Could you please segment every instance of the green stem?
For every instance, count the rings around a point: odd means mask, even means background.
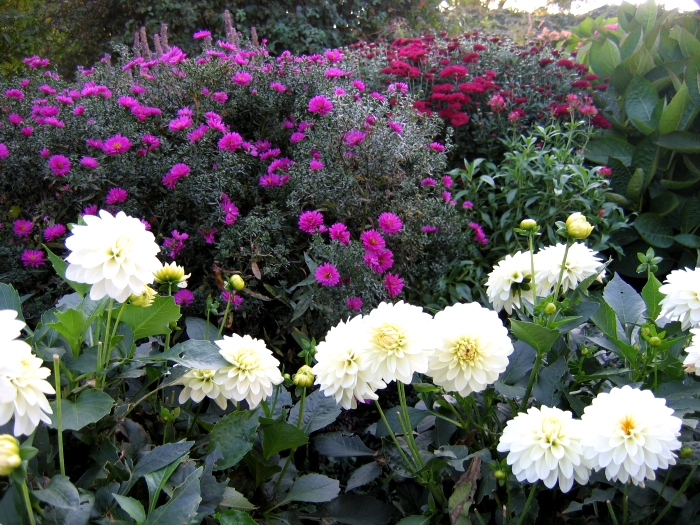
[[[629,505],[629,499],[627,494],[629,483],[625,483],[625,486],[623,494],[623,525],[628,525]]]
[[[681,487],[674,495],[656,519],[651,525],[656,525],[670,509],[676,501],[685,491],[688,487],[698,466],[700,463],[700,459],[698,459],[693,468],[686,479]]]
[[[521,513],[520,517],[516,525],[522,525],[527,515],[528,511],[530,507],[536,491],[537,483],[532,485],[527,501],[524,508]],[[510,508],[509,511],[510,513]]]
[[[61,475],[65,476],[65,471],[64,452],[62,430],[63,432],[62,423],[62,400],[60,374],[60,356],[54,353],[53,357],[56,400],[56,422],[58,442],[59,462]]]
[[[530,254],[531,271],[530,284],[530,288],[533,293],[533,303],[535,310],[538,304],[538,299],[536,287],[535,274],[534,251],[534,239],[533,241],[534,234],[531,230],[528,233],[528,242]]]
[[[166,333],[166,337],[164,345],[164,351],[167,351],[170,347],[171,332]],[[168,282],[168,296],[172,296],[172,283]]]
[[[187,430],[186,431],[186,439],[188,439],[191,431],[196,423],[197,419],[202,407],[202,403],[201,401],[198,405],[197,409],[192,420],[188,426]]]
[[[399,443],[385,416],[383,411],[377,400],[375,400],[375,404],[380,414],[382,421],[386,427],[389,434],[408,470],[415,476],[416,472],[408,458]]]
[[[99,374],[104,369],[105,363],[105,353],[109,353],[104,349],[109,347],[109,341],[103,341],[101,347],[98,341],[98,348],[97,371]],[[108,312],[106,325],[105,330],[105,339],[109,337],[112,312],[113,307],[114,299],[110,298],[108,308]],[[102,382],[99,376],[96,383],[99,389],[99,384]]]
[[[610,500],[607,500],[606,502],[608,509],[610,517],[613,523],[613,525],[618,525],[617,517],[616,516]]]
[[[220,326],[218,334],[218,338],[219,340],[222,336],[223,330],[226,323],[227,318],[230,308],[231,301],[231,297],[233,292],[229,292],[226,306],[221,326]]]
[[[34,514],[29,495],[29,491],[27,486],[26,479],[22,484],[22,489],[23,497],[28,515],[29,519],[31,525],[36,525]]]
[[[414,457],[414,461],[420,470],[424,465],[424,464],[413,435],[411,422],[406,401],[405,388],[404,383],[400,382],[397,382],[400,402],[402,411],[402,414],[399,414],[399,418],[403,417],[404,436]]]
[[[536,358],[528,383],[525,394],[518,412],[523,412],[527,406],[539,369],[542,361],[543,355],[538,352]]]
[[[557,283],[554,292],[553,300],[556,301],[558,300],[559,292],[563,278],[563,275],[565,270],[568,253],[570,247],[572,243],[571,239],[567,239],[565,250],[562,263],[559,274]]]
[[[298,417],[297,428],[301,429],[303,421],[305,403],[306,395],[306,387],[302,388],[302,393],[300,401],[299,418]]]
[[[290,452],[290,454],[288,455],[282,470],[279,476],[274,488],[274,492],[277,491],[283,479],[287,469],[298,447],[294,447]],[[300,430],[303,422],[306,394],[306,386],[302,390],[302,395],[300,401],[299,418],[298,416],[297,428]],[[276,402],[276,396],[275,399]]]

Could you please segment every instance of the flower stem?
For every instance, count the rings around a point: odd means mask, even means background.
[[[61,392],[60,369],[60,356],[54,353],[53,357],[56,400],[56,412],[58,447],[60,471],[61,475],[65,476],[65,468],[62,429],[62,399]]]
[[[22,493],[29,519],[31,525],[36,525],[34,514],[29,495],[29,491],[27,486],[26,479],[22,484]]]
[[[613,523],[613,525],[618,525],[617,517],[616,516],[610,500],[607,500],[606,502],[608,509],[610,517]]]
[[[222,336],[223,330],[226,323],[227,318],[230,308],[232,292],[229,292],[228,295],[227,302],[222,322],[221,326],[220,326],[217,339],[220,339]]]
[[[306,387],[302,388],[302,393],[300,401],[299,418],[298,417],[297,428],[301,429],[303,421],[304,412],[306,395]]]
[[[629,499],[627,494],[628,490],[629,483],[625,483],[625,486],[623,494],[623,525],[628,525],[629,505]]]
[[[375,399],[375,404],[380,414],[382,421],[386,427],[389,434],[407,468],[414,476],[416,472],[404,451],[401,447],[392,429],[391,428],[379,403]]]
[[[538,303],[538,299],[537,292],[535,282],[535,274],[534,251],[534,232],[530,231],[528,233],[528,242],[530,254],[531,273],[530,282],[530,288],[533,294],[533,304],[535,311]]]
[[[109,353],[109,350],[106,351],[105,348],[109,348],[109,341],[103,341],[101,347],[98,342],[98,348],[97,371],[98,373],[102,372],[105,366],[105,353]],[[113,307],[114,299],[110,298],[108,308],[108,312],[106,325],[105,330],[105,339],[109,338],[110,334],[110,328],[112,312]],[[100,383],[104,383],[103,382],[100,377],[98,377],[96,383],[99,389],[100,387]]]
[[[572,243],[570,237],[567,241],[564,254],[562,263],[559,274],[557,283],[555,288],[553,297],[554,301],[558,301],[559,292],[563,278],[563,275],[565,270],[568,253],[570,247]]]
[[[536,358],[533,368],[531,372],[526,391],[519,409],[519,412],[523,412],[527,406],[540,366],[542,361],[543,355],[538,352]]]
[[[414,458],[414,461],[419,469],[423,467],[424,463],[421,456],[414,438],[406,401],[404,382],[397,381],[401,410],[401,414],[397,414],[399,419],[403,418],[403,424],[401,425],[404,431],[404,437]]]
[[[297,447],[294,447],[290,452],[280,473],[277,481],[274,488],[274,492],[277,491],[283,479],[287,469],[295,453],[296,453]],[[303,421],[305,403],[306,395],[306,387],[303,387],[300,401],[299,418],[298,416],[297,428],[301,429]],[[275,403],[276,401],[276,395],[275,397]]]
[[[524,508],[521,513],[520,517],[516,525],[522,525],[527,515],[528,511],[530,507],[536,491],[537,483],[532,485],[527,501]],[[510,508],[509,511],[510,513]]]
[[[700,457],[693,467],[683,484],[664,508],[659,515],[651,525],[656,525],[670,509],[676,501],[685,491],[688,487],[698,466],[700,463]]]

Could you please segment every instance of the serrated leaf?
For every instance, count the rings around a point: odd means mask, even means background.
[[[645,304],[641,296],[615,272],[613,279],[606,285],[603,293],[603,297],[607,303],[615,312],[622,325],[633,325],[638,323],[646,308]]]
[[[188,337],[192,340],[207,340],[211,342],[216,341],[219,332],[215,326],[205,320],[193,317],[186,317],[185,320],[186,330]],[[207,332],[207,326],[208,328],[208,335]]]
[[[247,511],[248,510],[254,510],[256,507],[242,494],[231,487],[226,487],[222,499],[219,504],[219,506],[232,508],[234,509]]]
[[[82,392],[75,401],[66,398],[62,400],[62,426],[63,430],[79,430],[88,425],[98,421],[111,412],[114,401],[109,395],[104,392],[99,390],[89,389]],[[50,415],[52,421],[50,426],[55,429],[57,415],[56,400],[49,402],[54,413]]]
[[[77,509],[80,503],[80,497],[78,491],[67,476],[56,474],[51,479],[50,483],[45,489],[32,491],[32,495],[41,501],[55,507],[65,509]]]
[[[201,369],[219,369],[231,365],[220,353],[220,348],[208,341],[200,340],[188,340],[173,347],[170,351],[182,353],[182,357],[176,357],[170,358],[188,368]]]
[[[646,306],[646,317],[654,322],[658,317],[661,311],[660,301],[663,299],[664,295],[659,290],[662,284],[652,273],[647,282],[643,288],[641,294]]]
[[[559,396],[555,394],[563,389],[561,379],[568,370],[568,365],[565,358],[561,358],[555,362],[540,370],[537,381],[534,386],[532,394],[537,401],[548,406],[557,406]]]
[[[188,525],[191,519],[195,517],[201,500],[200,485],[199,480],[204,469],[200,467],[187,476],[182,484],[174,489],[171,499],[165,504],[155,509],[148,517],[145,525]]]
[[[278,421],[270,425],[268,425],[262,428],[262,442],[264,457],[267,460],[278,452],[295,448],[304,445],[308,442],[308,436],[300,429],[284,421]]]
[[[243,511],[232,509],[226,511],[219,514],[219,520],[221,525],[257,525],[250,515]]]
[[[354,471],[348,480],[345,491],[346,493],[359,487],[363,486],[377,478],[381,475],[382,471],[381,467],[375,462],[373,461],[360,467]]]
[[[354,435],[347,435],[341,432],[324,434],[319,436],[314,439],[314,447],[318,453],[326,456],[338,458],[343,457],[355,457],[366,456],[371,457],[375,455],[375,452],[366,446],[358,436]]]
[[[145,510],[141,502],[133,498],[126,496],[122,496],[114,492],[112,495],[123,510],[138,524],[145,522],[146,518]]]
[[[306,398],[301,429],[308,435],[315,431],[325,427],[334,422],[341,411],[339,406],[332,397],[326,397],[320,390],[316,390]],[[299,416],[300,403],[296,403],[292,408],[289,415],[288,422],[293,425],[297,424]]]
[[[256,410],[234,412],[225,416],[216,424],[211,432],[208,450],[212,452],[218,444],[224,457],[215,463],[215,470],[220,470],[234,466],[253,448],[259,423],[260,412]]]
[[[180,309],[171,296],[156,296],[152,305],[145,308],[127,304],[120,320],[129,325],[133,330],[135,339],[151,336],[167,334],[171,333],[170,324],[178,321],[181,316]]]
[[[340,490],[338,481],[319,474],[308,474],[298,478],[292,486],[284,500],[284,502],[296,501],[314,503],[327,502],[338,496]]]
[[[560,336],[559,331],[544,327],[533,323],[520,321],[511,319],[511,332],[520,340],[532,347],[541,355],[549,351]]]
[[[0,310],[15,310],[18,314],[16,318],[21,321],[24,321],[21,303],[19,295],[12,285],[0,283]]]
[[[171,443],[159,446],[142,456],[133,471],[129,480],[120,491],[121,494],[126,495],[139,478],[167,467],[175,462],[179,462],[180,458],[188,452],[195,443],[191,441],[176,443]]]

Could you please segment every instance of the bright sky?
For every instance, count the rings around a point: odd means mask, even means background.
[[[590,0],[578,1],[574,0],[572,4],[572,12],[578,14],[582,14],[607,4],[620,4],[621,0]],[[546,0],[508,0],[504,7],[507,8],[530,11],[546,5]],[[666,0],[664,1],[657,1],[658,6],[664,4],[668,10],[676,8],[682,11],[691,11],[699,9],[694,0]],[[642,2],[632,1],[631,3],[638,4]]]

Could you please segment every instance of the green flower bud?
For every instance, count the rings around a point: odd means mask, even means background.
[[[681,448],[679,452],[679,457],[682,459],[690,459],[693,455],[693,451],[690,447],[686,445]]]
[[[4,476],[8,476],[17,468],[21,465],[22,461],[20,454],[20,449],[18,440],[13,436],[8,434],[0,435],[0,475]]]
[[[640,331],[640,334],[645,337],[648,337],[651,333],[651,331],[649,327],[645,326],[643,326]]]
[[[524,230],[535,230],[538,226],[536,221],[532,219],[523,219],[520,224],[520,228]]]
[[[566,226],[568,234],[575,239],[584,239],[590,236],[591,232],[593,231],[593,227],[581,213],[577,212],[569,216],[566,221]]]
[[[544,310],[545,314],[550,315],[554,315],[552,314],[556,313],[557,309],[555,304],[550,302],[545,306]]]
[[[232,290],[239,291],[245,287],[245,283],[242,277],[237,274],[233,274],[228,280],[226,288],[230,291]]]
[[[654,336],[649,339],[649,344],[653,347],[657,347],[661,344],[661,340],[659,337],[655,336]]]
[[[505,471],[499,469],[494,472],[494,475],[495,479],[500,480],[505,480],[507,476],[506,472],[503,472]]]
[[[581,354],[584,356],[588,356],[591,354],[591,350],[588,347],[584,346],[581,349]]]
[[[293,377],[293,381],[296,386],[307,388],[313,386],[315,378],[311,367],[307,365],[303,365]]]

